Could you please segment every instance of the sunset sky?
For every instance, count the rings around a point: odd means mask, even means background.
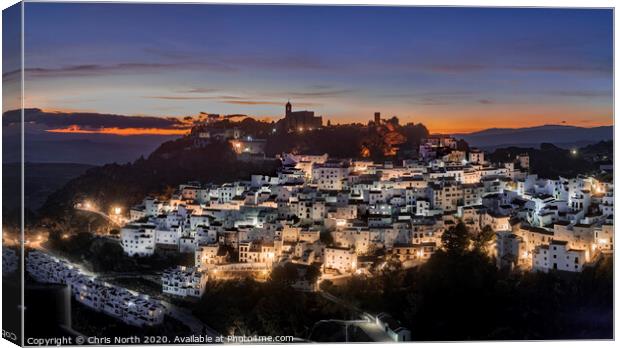
[[[377,110],[387,117],[395,114],[404,122],[422,122],[433,132],[467,132],[493,127],[519,127],[547,124],[565,124],[591,127],[612,124],[612,10],[418,8],[412,7],[339,7],[214,5],[70,4],[25,3],[26,106],[50,110],[90,112],[129,115],[169,116],[195,115],[201,112],[228,114],[238,113],[275,118],[282,117],[286,101],[290,99],[295,109],[311,109],[335,123],[355,121],[367,122]],[[11,74],[5,65],[4,81],[8,84],[18,74]]]

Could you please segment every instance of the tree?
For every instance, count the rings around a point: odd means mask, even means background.
[[[450,228],[444,232],[441,238],[443,246],[446,251],[451,254],[462,254],[468,250],[471,240],[469,233],[466,226],[460,221],[456,226]]]
[[[122,248],[118,243],[113,242],[103,239],[94,239],[89,248],[90,260],[95,271],[115,271],[126,270],[126,266],[125,261],[127,261]]]
[[[324,279],[319,285],[320,289],[328,292],[332,290],[334,285],[332,281],[328,279]]]
[[[286,264],[275,267],[272,271],[270,275],[270,282],[274,284],[280,285],[284,285],[288,286],[294,283],[298,278],[298,273],[297,268],[294,264],[290,263],[286,263]]]
[[[325,231],[320,233],[320,238],[321,242],[327,246],[331,246],[334,242],[332,234],[330,231]]]
[[[321,274],[320,268],[315,265],[312,265],[307,268],[305,276],[305,280],[306,280],[311,283],[315,283]]]
[[[480,233],[476,235],[473,239],[474,245],[474,249],[486,254],[489,249],[490,244],[494,241],[495,237],[495,232],[490,225],[485,225]]]

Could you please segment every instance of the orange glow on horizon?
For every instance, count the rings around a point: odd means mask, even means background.
[[[446,110],[430,111],[423,113],[416,111],[403,112],[399,111],[382,113],[382,119],[397,115],[402,125],[410,122],[424,124],[431,134],[440,134],[470,133],[493,128],[523,128],[547,125],[561,125],[582,127],[587,128],[613,125],[613,115],[611,109],[603,107],[592,109],[567,108],[561,107],[554,108],[550,107],[537,110],[530,110],[520,109],[515,104],[511,110],[508,106],[490,110],[461,110],[457,112],[450,109]],[[364,124],[371,120],[371,115],[364,119],[360,119],[359,114],[342,113],[337,115],[331,115],[330,119],[332,124],[360,123]],[[324,123],[328,122],[324,118]]]
[[[64,128],[46,130],[46,132],[55,133],[78,134],[104,134],[125,136],[140,135],[185,135],[189,133],[190,129],[174,129],[152,128],[121,128],[115,127],[95,129],[85,129],[75,125]]]

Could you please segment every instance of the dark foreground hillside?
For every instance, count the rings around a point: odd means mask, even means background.
[[[411,329],[413,341],[515,340],[613,339],[613,255],[606,255],[579,273],[552,271],[548,273],[536,272],[515,272],[505,269],[498,269],[493,259],[473,242],[473,236],[462,223],[446,231],[442,240],[457,235],[465,239],[460,243],[447,244],[444,249],[437,252],[423,265],[410,269],[402,269],[398,263],[388,263],[378,276],[353,275],[345,285],[337,286],[326,281],[320,285],[325,290],[370,313],[389,312],[406,327]],[[467,247],[473,243],[474,248]]]
[[[239,161],[227,143],[214,143],[202,148],[193,147],[191,139],[181,138],[163,144],[147,158],[141,158],[132,163],[124,164],[110,164],[90,169],[80,176],[68,182],[64,187],[50,195],[40,210],[40,214],[45,217],[60,217],[71,211],[74,204],[83,200],[90,200],[96,203],[103,212],[113,205],[128,207],[137,204],[147,195],[159,195],[169,193],[180,184],[193,181],[220,183],[237,179],[248,179],[251,174],[274,174],[277,167],[276,161],[249,162]]]
[[[528,154],[530,158],[530,162],[531,172],[537,174],[542,178],[557,179],[558,177],[571,178],[581,174],[590,175],[596,175],[599,171],[601,165],[610,164],[613,158],[613,141],[601,141],[601,142],[583,147],[570,149],[564,149],[549,143],[542,143],[539,148],[512,147],[500,148],[491,153],[489,159],[493,162],[503,162],[512,160],[521,154]]]

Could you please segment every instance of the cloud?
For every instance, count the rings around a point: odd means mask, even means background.
[[[216,92],[220,90],[216,88],[196,87],[196,88],[192,88],[178,91],[178,93],[195,93],[206,94]]]
[[[128,74],[160,72],[169,71],[173,69],[206,69],[220,71],[234,71],[235,69],[224,64],[216,63],[198,62],[200,63],[124,63],[108,65],[94,64],[72,65],[55,68],[48,68],[36,67],[24,69],[24,74],[26,78],[51,78],[74,77],[100,76],[114,74]],[[7,81],[19,78],[22,70],[18,69],[3,73],[3,80]]]
[[[556,65],[552,64],[548,65],[542,65],[533,64],[529,65],[510,65],[503,67],[510,70],[519,71],[543,72],[562,73],[607,73],[611,74],[612,70],[612,66],[603,64],[595,64],[573,65],[569,64],[561,65],[560,64]]]
[[[481,71],[489,68],[489,66],[480,64],[436,64],[428,66],[431,71],[446,73],[465,73]]]
[[[445,90],[447,91],[435,91],[415,93],[402,93],[384,94],[383,97],[394,98],[415,98],[426,97],[453,98],[451,97],[461,98],[470,96],[474,95],[474,91]]]
[[[148,99],[152,99],[171,100],[210,100],[217,99],[217,97],[209,96],[143,96],[143,98]]]
[[[459,103],[477,101],[476,94],[472,91],[433,91],[435,92],[411,93],[399,93],[383,95],[384,98],[402,99],[410,104],[419,105],[449,105]]]
[[[612,74],[612,64],[479,64],[475,63],[469,64],[468,63],[458,64],[444,63],[446,64],[435,64],[422,67],[422,69],[440,73],[458,74],[465,73],[475,73],[493,70],[504,70],[520,72],[538,72],[561,73],[598,73]]]
[[[184,125],[179,119],[144,116],[131,116],[108,114],[77,112],[47,112],[40,109],[25,109],[25,122],[29,124],[35,124],[42,125],[53,128],[65,128],[71,126],[79,127],[81,129],[91,129],[114,128],[128,129],[131,128],[177,129]],[[20,110],[12,110],[4,113],[2,119],[3,126],[18,124],[21,120]]]
[[[494,102],[488,99],[479,99],[477,102],[481,104],[494,104]]]
[[[312,85],[308,87],[311,89],[332,89],[333,87],[332,85],[322,84],[315,84],[317,85]]]
[[[551,91],[546,94],[557,96],[568,97],[582,97],[586,98],[603,97],[612,97],[613,93],[611,90],[607,91],[602,91],[580,90],[567,90],[563,91]]]
[[[330,90],[308,91],[289,92],[285,92],[283,95],[294,97],[317,97],[324,98],[335,97],[347,94],[354,92],[354,90],[350,89],[332,89]]]
[[[199,61],[189,61],[184,58],[195,58],[195,56],[176,52],[172,52],[164,56],[173,62],[165,63],[131,62],[105,65],[101,64],[90,64],[72,65],[57,67],[29,67],[24,69],[25,78],[46,78],[98,76],[112,74],[127,74],[160,72],[174,69],[195,70],[206,69],[221,72],[232,72],[237,71],[241,68],[260,68],[316,70],[330,68],[318,58],[305,56],[271,57],[240,57],[234,58],[209,57],[207,62],[204,54]],[[17,69],[3,73],[3,81],[20,78],[21,69]],[[213,92],[215,89],[193,88],[186,93],[204,93]],[[149,49],[149,52],[155,53],[153,49]],[[156,53],[161,55],[161,51]]]
[[[284,69],[288,70],[292,69],[309,70],[324,70],[332,68],[332,66],[322,61],[320,58],[308,55],[282,56],[276,55],[278,56],[254,56],[232,57],[225,58],[225,61],[234,66],[242,68],[257,68],[255,67],[265,68]]]
[[[177,49],[163,49],[159,47],[147,47],[142,50],[146,53],[154,55],[160,57],[171,59],[189,59],[195,57],[197,53],[193,52],[181,51]]]
[[[207,96],[175,95],[163,96],[144,96],[142,98],[178,101],[199,100],[211,100],[215,102],[234,105],[260,105],[283,106],[286,102],[284,98],[282,100],[262,99],[256,99],[256,97],[248,96],[224,95]],[[305,93],[301,92],[289,92],[277,95],[278,98],[283,95],[297,97],[315,97],[336,95],[342,91],[328,91],[326,92]],[[307,107],[321,105],[320,103],[306,102],[295,102],[295,106]],[[275,96],[272,93],[271,96]]]
[[[46,130],[46,132],[52,133],[77,134],[103,134],[127,136],[140,135],[184,135],[189,133],[190,129],[173,129],[151,128],[123,128],[113,127],[109,128],[89,129],[74,125],[66,127]]]
[[[223,100],[219,102],[228,104],[239,105],[265,105],[280,106],[284,107],[285,103],[281,101],[254,100]],[[307,102],[298,102],[293,105],[300,107],[304,107],[317,106],[322,104],[317,103]]]
[[[221,102],[229,104],[240,105],[284,105],[280,102],[272,101],[264,101],[244,100],[225,100],[221,101]]]

